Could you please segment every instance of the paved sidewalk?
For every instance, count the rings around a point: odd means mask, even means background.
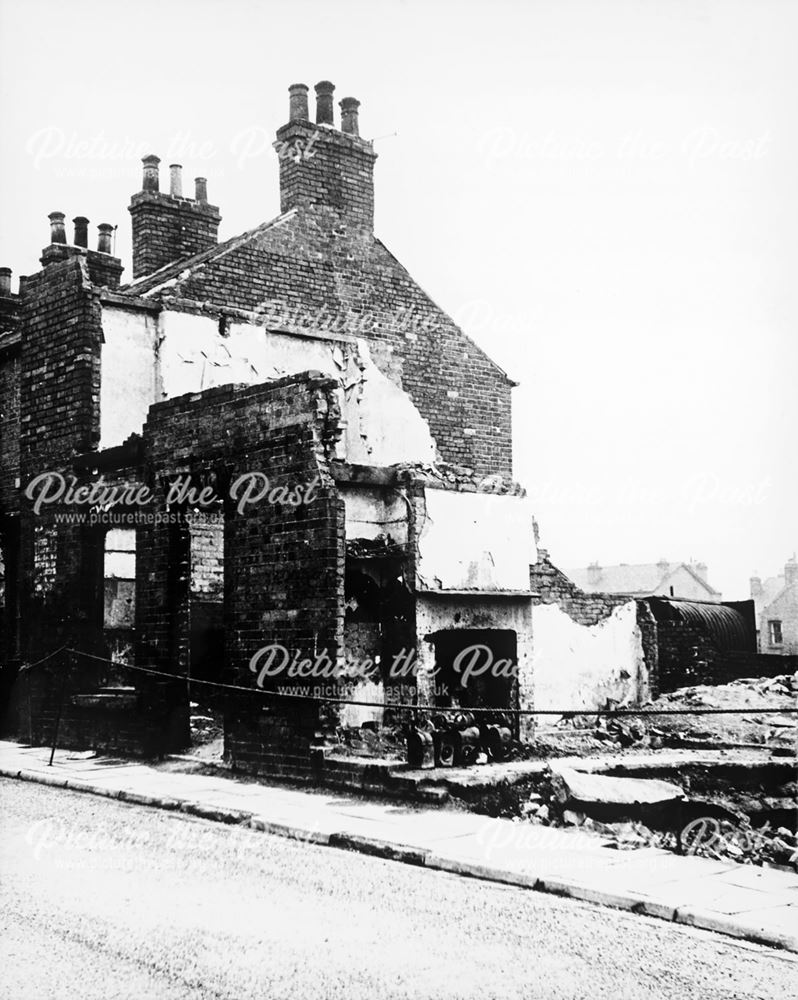
[[[372,801],[333,792],[264,785],[231,777],[178,772],[173,764],[150,764],[60,750],[49,768],[49,749],[0,741],[0,775],[73,789],[158,808],[179,810],[216,821],[244,824],[269,833],[357,851],[455,873],[561,894],[792,950],[798,952],[798,874],[677,855],[654,849],[618,851],[600,836],[475,815],[471,813]]]

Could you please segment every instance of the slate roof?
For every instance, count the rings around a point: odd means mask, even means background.
[[[597,583],[589,582],[594,579],[589,568],[581,568],[565,570],[567,576],[583,590],[589,593],[599,592],[647,596],[659,591],[667,591],[669,580],[680,570],[686,570],[707,593],[708,598],[719,598],[721,594],[699,576],[691,566],[685,563],[669,563],[666,568],[660,563],[652,564],[621,564],[613,566],[600,566]]]

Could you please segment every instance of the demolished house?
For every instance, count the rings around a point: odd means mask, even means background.
[[[307,86],[291,86],[289,120],[277,133],[281,214],[226,242],[216,242],[220,216],[199,177],[192,198],[183,194],[181,167],[172,164],[166,193],[157,156],[144,158],[142,189],[131,198],[133,280],[121,285],[122,263],[111,251],[111,225],[100,225],[97,251],[88,247],[88,220],[79,216],[70,242],[63,213],[54,212],[40,272],[22,280],[16,296],[5,273],[2,294],[2,542],[7,584],[3,638],[4,685],[19,736],[34,742],[48,739],[58,712],[62,742],[145,752],[176,751],[187,744],[189,698],[224,694],[226,750],[236,766],[266,773],[306,768],[310,747],[343,722],[378,724],[401,704],[525,707],[532,706],[530,565],[536,558],[532,516],[522,490],[511,480],[511,379],[438,308],[373,233],[375,150],[359,134],[357,100],[343,99],[339,128],[333,122],[333,85],[317,84],[315,122],[310,117]],[[294,691],[294,699],[264,697],[262,691]]]
[[[147,754],[181,751],[190,741],[189,709],[192,699],[223,713],[225,752],[235,767],[264,774],[317,774],[323,747],[348,728],[393,726],[401,731],[438,709],[462,709],[462,727],[482,738],[467,710],[494,708],[497,741],[532,736],[531,712],[637,705],[686,676],[692,682],[709,662],[718,677],[729,676],[729,648],[755,649],[745,608],[719,604],[701,611],[674,600],[582,591],[538,549],[536,525],[523,490],[512,479],[511,380],[423,291],[374,233],[374,147],[359,135],[357,100],[341,100],[339,127],[334,124],[332,84],[321,82],[311,122],[307,86],[290,87],[289,121],[276,132],[281,211],[278,217],[219,244],[220,211],[208,201],[207,181],[197,177],[192,198],[183,193],[182,167],[172,164],[167,183],[157,156],[144,157],[141,190],[132,195],[132,279],[124,285],[109,223],[99,225],[97,250],[88,248],[88,219],[78,215],[70,243],[63,213],[53,211],[41,269],[12,293],[9,269],[0,269],[0,530],[5,581],[1,659],[6,728],[32,744],[58,737],[61,744]]]

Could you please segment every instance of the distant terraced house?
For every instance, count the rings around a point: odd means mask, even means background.
[[[602,566],[595,562],[584,568],[565,570],[566,574],[584,591],[590,593],[600,592],[641,597],[657,596],[681,598],[690,600],[720,602],[723,596],[707,581],[707,566],[700,562],[669,562],[663,559],[656,563],[644,564],[623,564]]]

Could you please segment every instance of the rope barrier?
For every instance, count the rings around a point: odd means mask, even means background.
[[[20,673],[38,666],[48,661],[68,648],[66,644],[65,644],[38,660],[31,663],[25,663],[20,665],[19,670]]]
[[[77,656],[153,676],[221,689],[290,700],[310,701],[326,704],[342,704],[373,708],[424,711],[438,713],[504,714],[516,717],[527,716],[559,716],[570,717],[588,715],[615,717],[690,715],[798,714],[798,704],[792,708],[751,707],[743,709],[722,708],[662,709],[552,709],[544,710],[495,707],[440,706],[409,703],[363,701],[351,699],[278,691],[270,691],[257,687],[248,687],[179,675],[131,664],[127,664],[66,647],[61,647]]]

